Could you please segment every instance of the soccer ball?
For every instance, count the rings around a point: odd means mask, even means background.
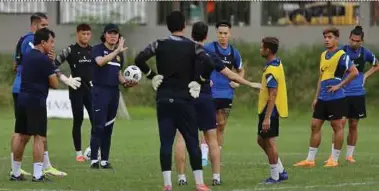
[[[132,80],[137,82],[141,80],[142,76],[141,70],[139,69],[140,68],[134,65],[130,65],[132,66],[128,66],[124,71],[124,73],[123,73],[126,80]]]
[[[91,148],[89,147],[87,147],[84,153],[84,155],[85,159],[89,161],[90,159],[91,161]],[[101,152],[99,148],[98,155],[98,160],[102,159],[101,158]]]

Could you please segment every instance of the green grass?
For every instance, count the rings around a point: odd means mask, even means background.
[[[322,163],[327,157],[330,151],[330,139],[331,131],[328,125],[324,125],[323,132],[324,137],[317,158],[317,167],[310,169],[300,169],[292,167],[292,164],[306,157],[310,130],[310,113],[303,114],[303,116],[293,116],[281,123],[280,137],[277,142],[280,156],[290,176],[289,180],[279,185],[266,186],[257,184],[268,176],[269,170],[266,158],[256,143],[256,119],[254,111],[233,111],[227,129],[224,146],[222,152],[222,179],[224,184],[220,187],[213,188],[213,190],[220,191],[242,190],[246,191],[253,190],[342,190],[350,191],[365,190],[379,190],[379,179],[377,158],[379,157],[377,146],[377,137],[379,133],[374,117],[362,121],[360,126],[358,146],[356,150],[356,155],[357,164],[348,165],[343,159],[339,167],[332,169],[326,169],[322,167]],[[159,162],[159,141],[155,114],[153,109],[141,108],[133,108],[129,110],[134,120],[117,120],[115,124],[110,160],[115,168],[114,170],[91,170],[88,163],[80,164],[76,163],[71,136],[71,120],[59,120],[55,119],[49,120],[48,140],[50,157],[53,165],[58,168],[67,172],[68,176],[64,178],[53,178],[54,182],[43,184],[33,183],[29,181],[16,183],[8,181],[10,165],[9,142],[13,127],[14,120],[11,112],[2,111],[0,117],[2,132],[0,136],[1,149],[0,184],[0,190],[28,190],[32,189],[57,190],[98,190],[153,191],[162,189],[162,181]],[[29,142],[22,167],[27,171],[32,172],[31,146]],[[192,174],[187,167],[187,175],[190,185],[180,188],[174,185],[174,190],[194,190]],[[83,127],[83,148],[88,145],[89,124],[86,120]],[[205,168],[205,180],[208,185],[211,180],[211,170],[209,166]],[[176,173],[172,173],[173,183],[176,183]],[[344,159],[345,152],[345,146],[340,157]]]

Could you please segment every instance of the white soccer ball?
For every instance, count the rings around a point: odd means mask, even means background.
[[[90,159],[91,161],[91,148],[89,147],[87,147],[84,153],[84,155],[85,159],[89,161]],[[99,148],[98,155],[98,160],[102,159],[101,158],[101,152]]]
[[[134,65],[130,65],[132,66],[129,66],[125,69],[123,74],[126,80],[132,80],[137,82],[141,80],[142,76],[142,73],[140,69],[138,69],[140,68]]]

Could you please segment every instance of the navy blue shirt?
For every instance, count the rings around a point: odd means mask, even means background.
[[[210,66],[205,66],[206,68],[202,76],[203,78],[207,79],[206,83],[202,84],[201,88],[201,92],[208,94],[212,94],[209,78],[210,80],[211,76],[211,75],[214,70],[218,72],[219,72],[225,68],[227,66],[222,61],[217,54],[211,51],[207,50],[205,50],[207,56],[212,60],[214,65]]]
[[[52,62],[48,57],[48,56],[42,53],[38,49],[33,49],[24,55],[21,64],[23,68],[21,80],[21,89],[19,99],[22,99],[19,102],[25,101],[29,104],[37,104],[40,106],[46,106],[46,99],[48,95],[49,85],[49,79],[48,79],[50,75],[54,74],[54,68]]]
[[[119,54],[110,61],[104,65],[103,66],[99,66],[96,62],[96,57],[103,57],[113,52],[115,50],[111,50],[106,47],[104,43],[102,43],[97,45],[92,48],[92,58],[94,66],[93,85],[97,86],[118,87],[119,83],[119,73],[123,65],[124,59],[122,53]]]
[[[360,96],[365,94],[365,91],[363,86],[364,70],[364,66],[366,63],[370,63],[371,65],[375,65],[377,61],[375,55],[368,49],[364,47],[361,47],[357,50],[352,49],[349,45],[345,45],[343,48],[344,50],[349,56],[352,61],[352,65],[353,63],[357,68],[359,72],[358,76],[355,78],[348,84],[344,87],[346,97],[347,96]],[[346,72],[344,78],[345,76],[346,78],[349,73],[350,72]]]

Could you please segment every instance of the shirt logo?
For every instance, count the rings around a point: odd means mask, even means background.
[[[104,51],[104,55],[108,55],[108,51]]]
[[[87,59],[86,56],[83,56],[83,58],[79,60],[79,63],[84,63],[85,62],[90,63],[93,61],[91,59]]]

